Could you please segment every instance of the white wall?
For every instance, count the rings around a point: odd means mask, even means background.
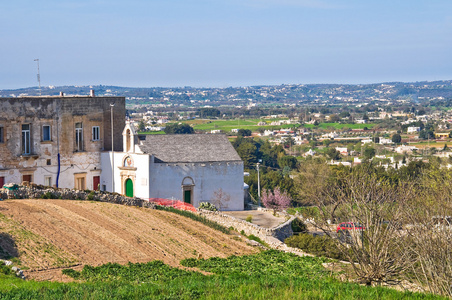
[[[115,174],[115,192],[119,193],[123,193],[121,178],[121,172],[128,172],[128,170],[122,170],[118,168],[123,166],[124,159],[128,154],[133,160],[133,164],[136,170],[129,170],[135,175],[134,190],[134,196],[145,199],[152,198],[161,198],[183,200],[182,180],[189,175],[194,181],[192,202],[195,207],[198,207],[200,202],[211,202],[215,192],[221,189],[230,196],[230,200],[224,210],[244,210],[244,192],[243,163],[239,162],[193,163],[153,163],[151,155],[143,154],[115,152],[114,156]],[[101,166],[102,170],[101,185],[106,185],[107,191],[111,191],[112,187],[111,180],[111,152],[105,152],[101,154]]]
[[[223,210],[244,210],[243,173],[243,163],[233,162],[229,163],[223,162],[216,162],[214,163],[175,163],[171,164],[161,163],[151,163],[150,174],[150,197],[174,199],[183,200],[183,195],[182,182],[185,177],[189,176],[194,180],[194,184],[192,202],[195,207],[198,207],[200,202],[210,202],[214,196],[214,192],[221,189],[230,196],[230,201],[227,203],[228,207]]]
[[[142,198],[146,200],[150,198],[149,191],[149,162],[151,157],[146,154],[130,154],[134,162],[134,166],[137,167],[136,173],[136,179],[134,183],[134,196]]]
[[[124,159],[129,155],[133,161],[133,166],[137,170],[130,172],[135,174],[134,191],[134,196],[145,199],[149,199],[149,163],[150,155],[119,152],[114,152],[114,166],[115,172],[114,176],[115,184],[114,191],[121,194],[123,190],[121,179],[121,171],[120,167],[122,167],[124,163]],[[111,152],[103,152],[101,155],[101,169],[102,167],[101,185],[105,185],[107,191],[112,191],[111,160]]]

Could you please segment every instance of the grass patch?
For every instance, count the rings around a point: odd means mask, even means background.
[[[0,299],[216,299],[357,299],[445,299],[435,295],[397,291],[392,289],[377,287],[369,287],[347,282],[341,282],[322,267],[322,263],[328,261],[324,258],[302,257],[272,250],[249,256],[232,256],[228,258],[188,259],[181,262],[184,266],[201,269],[212,275],[204,275],[194,271],[182,270],[168,266],[158,261],[141,264],[130,264],[123,266],[116,264],[108,264],[98,267],[86,267],[80,272],[75,271],[65,272],[69,275],[77,277],[79,282],[67,283],[24,281],[8,275],[0,275]]]
[[[255,241],[259,243],[268,248],[270,248],[268,244],[260,239],[260,238],[252,234],[250,234],[250,235],[246,237],[250,240],[251,240]]]
[[[277,119],[265,120],[268,123],[265,125],[256,125],[260,122],[264,120],[261,119],[236,119],[234,120],[190,120],[182,122],[189,124],[196,130],[202,130],[206,131],[215,130],[221,130],[225,132],[229,132],[233,129],[248,129],[252,131],[257,131],[257,129],[261,127],[267,129],[271,129],[290,128],[300,125],[292,124],[274,125],[270,125],[271,122],[282,120],[283,119]]]

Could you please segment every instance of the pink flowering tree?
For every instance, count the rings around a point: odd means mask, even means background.
[[[266,208],[273,209],[274,214],[276,214],[276,211],[281,211],[288,208],[289,207],[291,203],[291,199],[289,195],[288,195],[286,191],[282,193],[281,192],[279,187],[276,187],[273,193],[269,190],[263,190],[262,196],[261,198],[262,202]]]

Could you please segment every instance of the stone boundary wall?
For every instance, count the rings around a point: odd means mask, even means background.
[[[17,190],[0,189],[0,199],[54,199],[75,200],[96,201],[113,203],[131,206],[154,208],[154,204],[140,198],[135,197],[131,198],[119,194],[99,191],[98,191],[67,189],[59,189],[35,185],[30,186],[19,186]]]
[[[205,217],[210,220],[218,223],[226,227],[232,227],[241,233],[242,229],[246,235],[254,235],[258,237],[267,242],[273,243],[275,239],[268,239],[271,237],[275,238],[280,241],[284,241],[284,239],[293,235],[291,224],[295,217],[292,216],[289,220],[280,225],[276,227],[270,228],[264,228],[252,223],[227,215],[220,212],[215,212],[204,210],[199,210],[199,214]]]

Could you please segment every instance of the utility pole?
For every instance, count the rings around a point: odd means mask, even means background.
[[[114,175],[114,136],[113,127],[114,129],[113,123],[114,125],[113,118],[113,109],[115,105],[113,102],[111,105],[110,103],[111,111],[111,130],[112,152],[112,192],[115,192]]]
[[[37,78],[39,86],[39,92],[41,97],[42,93],[41,87],[40,76],[39,61],[39,59],[35,59],[33,60],[37,62],[37,71],[38,69]]]
[[[260,207],[260,199],[261,198],[260,191],[260,175],[259,168],[260,164],[258,161],[257,165],[258,179],[258,207]]]

